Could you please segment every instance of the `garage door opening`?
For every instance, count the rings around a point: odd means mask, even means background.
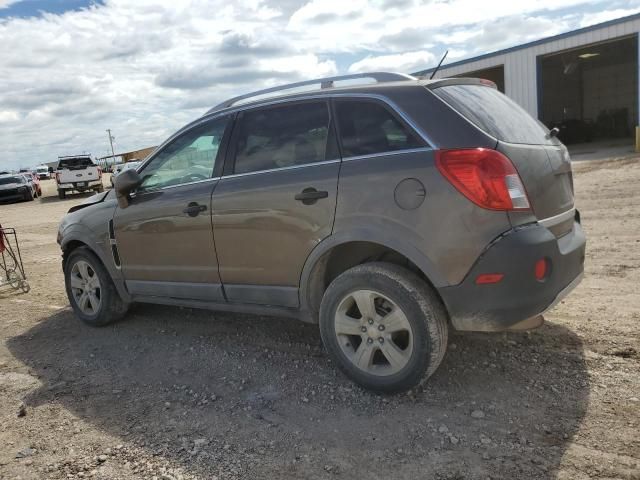
[[[495,83],[499,91],[503,93],[505,92],[504,69],[504,65],[494,67],[465,73],[464,74],[456,75],[453,77],[476,78],[486,79]]]
[[[565,144],[572,144],[602,140],[618,139],[631,142],[638,117],[638,36],[627,37],[553,54],[538,58],[539,90],[538,95],[540,119],[550,128],[555,127],[560,129],[559,137]]]

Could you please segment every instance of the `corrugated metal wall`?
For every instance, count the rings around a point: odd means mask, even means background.
[[[485,58],[450,67],[443,66],[437,73],[436,78],[459,75],[468,72],[504,65],[505,79],[505,93],[521,105],[533,116],[538,117],[537,82],[537,60],[538,56],[584,46],[594,43],[640,33],[640,19],[632,19],[628,21],[595,29],[589,31],[568,36],[555,40],[551,39],[547,42]]]

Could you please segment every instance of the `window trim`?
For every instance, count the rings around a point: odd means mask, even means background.
[[[348,93],[337,93],[333,92],[323,94],[311,93],[293,98],[288,97],[273,99],[258,104],[240,105],[228,108],[221,112],[212,112],[211,117],[227,114],[238,114],[251,109],[292,102],[308,100],[324,100],[329,101],[333,99],[365,98],[378,100],[385,104],[407,124],[429,147],[432,150],[436,149],[436,144],[425,131],[410,118],[393,100],[386,96],[381,94],[356,92]]]
[[[225,128],[218,152],[218,154],[214,160],[214,164],[209,178],[156,188],[148,189],[132,192],[133,197],[162,191],[168,189],[201,183],[220,179],[222,167],[225,161],[231,134],[235,121],[236,113],[225,112],[221,114],[205,118],[177,131],[150,154],[135,171],[142,173],[154,160],[160,154],[175,141],[184,135],[205,124],[214,122],[226,117],[228,122]]]
[[[319,164],[326,164],[334,161],[336,159],[327,159],[328,142],[331,138],[331,132],[335,122],[330,101],[326,96],[316,96],[308,98],[285,99],[278,102],[249,106],[238,111],[234,121],[233,133],[229,141],[229,147],[227,151],[227,156],[222,174],[223,178],[234,177],[238,177],[256,173],[269,172],[274,172],[288,169],[292,169]],[[240,132],[239,126],[245,112],[265,109],[269,109],[275,106],[280,107],[285,107],[303,103],[323,103],[327,109],[329,124],[328,123],[327,143],[325,147],[325,159],[318,162],[311,162],[303,164],[290,166],[259,170],[249,172],[235,173],[235,169],[237,149],[237,143]]]

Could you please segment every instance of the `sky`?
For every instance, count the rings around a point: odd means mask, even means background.
[[[410,73],[434,66],[447,48],[450,52],[444,64],[640,12],[639,0],[480,0],[256,0],[252,1],[208,0],[155,1],[145,0],[0,0],[0,169],[28,167],[56,160],[59,155],[86,153],[99,157],[111,154],[106,129],[113,131],[115,153],[158,145],[172,133],[226,98],[266,87],[301,80],[341,74],[380,70]]]

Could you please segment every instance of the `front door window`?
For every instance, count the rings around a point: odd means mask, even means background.
[[[139,190],[152,190],[204,180],[211,178],[218,153],[226,127],[229,122],[227,117],[208,122],[191,130],[179,137],[163,148],[142,171],[141,175],[143,180]]]

